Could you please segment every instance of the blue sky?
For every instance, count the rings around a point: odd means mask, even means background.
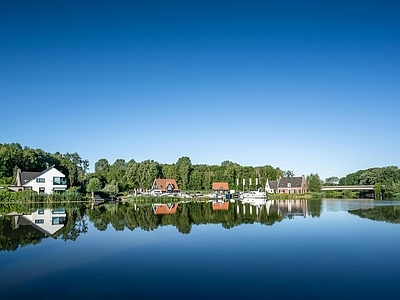
[[[0,22],[0,96],[1,105],[0,143],[16,142],[50,152],[77,152],[93,165],[99,158],[106,158],[112,163],[118,158],[141,160],[153,159],[163,163],[172,163],[182,156],[190,156],[192,163],[219,164],[224,160],[231,160],[242,165],[267,165],[293,170],[296,175],[318,173],[323,177],[340,176],[365,168],[378,166],[399,165],[400,25],[400,4],[394,1],[146,1],[1,1]]]

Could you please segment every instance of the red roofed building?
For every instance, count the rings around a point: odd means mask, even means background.
[[[212,187],[213,192],[216,193],[224,194],[229,192],[229,187],[228,182],[213,182]]]
[[[155,179],[152,186],[152,192],[156,194],[159,193],[175,193],[179,192],[179,189],[175,179]]]

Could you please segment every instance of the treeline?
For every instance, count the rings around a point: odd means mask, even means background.
[[[153,160],[147,160],[140,162],[133,160],[127,162],[123,159],[118,159],[111,165],[107,159],[101,159],[96,162],[94,172],[88,176],[88,180],[93,177],[100,179],[104,187],[108,185],[109,188],[117,186],[119,191],[126,191],[139,188],[144,189],[150,189],[155,178],[172,178],[176,180],[178,185],[181,190],[210,190],[212,187],[212,182],[221,181],[228,182],[230,189],[236,189],[237,178],[239,181],[239,188],[242,189],[243,185],[243,179],[246,179],[246,190],[249,186],[250,178],[252,183],[252,188],[257,188],[256,183],[256,178],[258,178],[258,187],[263,187],[267,179],[271,180],[275,180],[284,174],[279,168],[275,168],[269,165],[256,167],[246,166],[240,166],[239,164],[229,161],[225,161],[219,165],[192,164],[190,158],[185,156],[178,159],[176,163],[170,164],[161,164]]]
[[[26,146],[22,147],[19,143],[13,143],[9,144],[0,144],[0,184],[6,185],[15,183],[16,173],[19,167],[23,171],[40,172],[44,170],[49,166],[53,165],[67,177],[69,187],[82,185],[84,183],[85,175],[89,166],[89,161],[80,157],[78,153],[70,153],[62,154],[58,152],[52,154],[39,149],[33,149]]]
[[[49,153],[39,149],[33,149],[26,146],[22,147],[18,142],[9,144],[0,144],[0,185],[14,184],[18,167],[23,171],[40,172],[53,165],[65,175],[68,181],[68,187],[80,187],[80,192],[85,193],[87,184],[91,178],[99,178],[104,191],[112,193],[129,191],[135,189],[150,189],[155,178],[172,178],[176,180],[181,190],[210,190],[214,181],[224,181],[229,183],[230,189],[236,189],[236,180],[240,179],[239,188],[243,186],[243,179],[246,180],[246,189],[249,188],[250,178],[252,183],[251,188],[263,187],[267,179],[274,180],[285,174],[293,177],[293,171],[282,171],[269,165],[256,167],[240,165],[230,161],[224,161],[220,165],[192,164],[190,158],[185,156],[178,159],[176,163],[168,164],[162,164],[152,160],[145,160],[141,162],[137,162],[133,159],[127,162],[123,159],[117,159],[114,163],[110,164],[107,159],[101,159],[96,162],[94,168],[94,173],[88,174],[89,161],[83,158],[77,153]],[[256,177],[259,181],[256,187]]]
[[[358,171],[354,173],[349,174],[339,180],[339,185],[374,185],[374,193],[377,195],[381,195],[385,198],[400,197],[400,169],[396,166],[389,166],[387,167],[376,167]]]

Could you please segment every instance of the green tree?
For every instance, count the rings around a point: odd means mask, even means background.
[[[119,190],[118,186],[118,182],[116,180],[112,180],[111,183],[105,185],[103,189],[103,192],[110,194],[114,194],[114,195],[118,194]]]
[[[192,170],[192,164],[190,158],[186,156],[179,158],[176,164],[176,166],[178,178],[177,177],[179,184],[177,185],[181,185],[181,189],[186,190],[188,187],[190,173]]]
[[[331,186],[338,185],[339,181],[339,178],[335,176],[331,176],[333,177],[329,177],[325,179],[324,185],[329,186]]]
[[[294,177],[294,172],[290,170],[285,170],[287,171],[282,171],[282,176],[285,177]]]
[[[103,182],[105,182],[110,168],[110,165],[107,159],[101,158],[103,159],[100,159],[96,162],[94,167],[95,171],[94,174],[95,172],[96,177],[97,177]]]
[[[94,198],[94,192],[100,191],[102,187],[101,181],[97,178],[91,178],[89,181],[89,182],[86,187],[86,189],[87,191],[92,193],[92,198]]]
[[[311,173],[307,178],[307,186],[309,191],[312,192],[320,192],[322,187],[322,183],[320,178],[318,174],[317,173],[315,174]]]
[[[375,198],[377,198],[381,199],[382,195],[382,187],[381,183],[376,183],[374,186],[374,190]]]

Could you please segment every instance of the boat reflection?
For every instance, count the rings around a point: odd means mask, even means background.
[[[249,204],[249,213],[259,215],[264,209],[267,215],[273,214],[277,214],[283,218],[288,218],[290,219],[297,216],[301,216],[306,219],[308,209],[307,200],[271,200],[256,198],[244,198],[243,200],[236,202],[237,208],[237,214],[241,213],[239,207],[241,202],[243,207],[242,209],[245,214],[246,208],[245,204]]]

